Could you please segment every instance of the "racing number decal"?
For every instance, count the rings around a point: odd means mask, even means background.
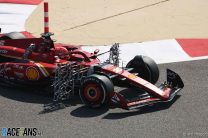
[[[38,80],[39,78],[39,73],[35,67],[28,67],[26,70],[26,75],[29,80]]]

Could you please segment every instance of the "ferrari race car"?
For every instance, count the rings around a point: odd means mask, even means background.
[[[15,32],[4,34],[0,34],[0,84],[9,86],[29,88],[46,92],[50,92],[54,94],[54,101],[65,100],[78,93],[83,103],[93,108],[100,107],[107,105],[118,107],[129,110],[159,102],[170,102],[175,96],[184,86],[182,81],[178,74],[168,69],[167,70],[167,81],[163,83],[158,87],[154,85],[157,81],[159,77],[159,70],[156,63],[150,57],[138,55],[129,61],[126,67],[119,67],[120,63],[119,54],[119,44],[115,44],[109,49],[111,50],[99,54],[99,50],[96,50],[92,53],[85,51],[79,46],[59,44],[54,42],[51,38],[52,33],[49,32],[48,23],[48,4],[46,1],[44,4],[45,18],[44,16],[45,25],[44,32],[40,38],[35,38],[26,34]],[[109,58],[104,62],[102,64],[98,58],[100,55],[109,53]],[[115,90],[116,86],[124,88],[130,88],[130,91],[120,90]]]
[[[167,81],[163,83],[158,87],[154,85],[157,81],[159,76],[159,71],[156,63],[150,58],[146,56],[136,56],[128,63],[126,67],[119,67],[119,45],[117,44],[113,45],[109,51],[99,54],[99,50],[95,50],[92,54],[83,50],[78,46],[59,44],[55,43],[51,38],[52,33],[45,33],[39,38],[27,38],[21,33],[13,32],[6,34],[1,34],[0,41],[0,82],[11,86],[32,88],[36,89],[49,88],[53,88],[48,90],[54,93],[54,101],[66,99],[78,93],[83,103],[91,107],[100,107],[107,104],[125,109],[133,109],[159,102],[166,102],[171,101],[174,97],[184,86],[182,81],[178,74],[168,69],[167,70]],[[109,59],[102,63],[98,59],[99,55],[109,52]],[[130,91],[118,91],[114,90],[115,86],[133,89]]]

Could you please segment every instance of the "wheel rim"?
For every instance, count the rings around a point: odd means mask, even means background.
[[[84,96],[86,99],[87,100],[91,102],[95,102],[99,100],[101,95],[100,89],[98,88],[96,84],[88,84],[84,89]]]

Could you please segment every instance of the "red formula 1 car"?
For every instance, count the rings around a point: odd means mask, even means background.
[[[45,33],[39,38],[25,38],[23,34],[15,32],[1,35],[0,40],[0,79],[1,83],[17,86],[33,88],[43,88],[53,86],[54,100],[62,100],[68,98],[78,92],[81,99],[82,99],[83,103],[91,107],[100,107],[103,105],[108,104],[127,109],[133,109],[158,102],[166,102],[171,101],[174,97],[184,86],[184,85],[180,77],[174,72],[168,69],[167,72],[167,81],[158,87],[154,85],[157,81],[159,76],[159,71],[157,65],[151,58],[144,56],[137,56],[128,63],[126,67],[118,67],[118,58],[119,52],[117,43],[108,51],[110,55],[108,60],[101,64],[97,57],[100,55],[98,49],[92,53],[84,51],[78,46],[58,44],[54,43],[50,36],[52,33]],[[113,86],[119,86],[127,88],[131,87],[132,91],[115,91]]]
[[[54,101],[63,100],[78,93],[83,103],[91,107],[100,107],[107,104],[125,109],[133,109],[159,102],[166,102],[171,101],[174,97],[184,86],[182,81],[178,74],[168,69],[167,70],[167,81],[158,87],[154,85],[157,81],[159,76],[159,71],[156,63],[151,58],[144,56],[136,56],[128,63],[126,67],[119,67],[119,45],[117,44],[113,45],[109,51],[99,54],[99,50],[96,50],[92,53],[82,50],[79,46],[59,44],[55,43],[51,38],[52,33],[49,33],[47,23],[45,23],[45,33],[42,34],[40,38],[24,37],[26,36],[21,33],[14,32],[6,34],[0,34],[0,80],[1,84],[5,84],[10,86],[23,87],[37,89],[46,89],[54,94]],[[103,64],[98,60],[98,56],[106,53],[109,53],[109,58]],[[131,88],[130,91],[116,91],[114,86],[117,86],[125,88]],[[44,3],[45,12],[48,11],[48,4]],[[45,14],[45,21],[48,21],[48,14]]]

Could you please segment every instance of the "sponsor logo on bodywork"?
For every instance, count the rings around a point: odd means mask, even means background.
[[[13,68],[14,66],[14,68],[22,71],[23,69],[24,71],[24,67],[20,65],[16,64],[14,64]]]
[[[137,76],[133,74],[131,74],[127,76],[129,77],[127,78],[133,79],[137,78]]]
[[[8,65],[10,64],[7,63],[5,64],[4,65],[4,66],[2,70],[4,70],[6,72],[11,70],[13,69],[9,66]]]
[[[3,40],[0,41],[0,46],[3,46],[5,43],[5,41]]]
[[[39,74],[38,70],[34,67],[28,67],[26,70],[26,75],[29,80],[38,80],[40,75]]]
[[[17,77],[22,78],[24,77],[24,74],[19,72],[14,72],[14,73]]]
[[[5,75],[7,71],[10,71],[11,69],[12,68],[7,66],[9,65],[7,63],[5,64],[1,64],[0,67],[0,75]]]
[[[7,54],[9,52],[6,50],[0,50],[0,54]]]

